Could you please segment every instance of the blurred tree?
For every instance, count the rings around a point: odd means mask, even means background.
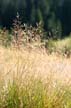
[[[29,23],[27,24],[32,24],[33,26],[37,23],[35,22],[40,22],[41,20],[44,24],[44,28],[48,31],[49,29],[51,32],[53,28],[56,32],[57,28],[58,28],[58,29],[60,33],[56,35],[58,35],[58,38],[60,34],[61,36],[61,32],[60,31],[62,31],[64,35],[66,35],[70,33],[71,31],[71,0],[0,0],[0,25],[7,26],[5,27],[10,27],[12,24],[14,19],[15,19],[17,12],[19,13],[22,20],[22,22]],[[53,34],[54,36],[54,33]]]
[[[64,0],[63,7],[62,5],[61,17],[62,15],[61,19],[63,30],[63,34],[65,35],[69,35],[71,31],[71,0]]]

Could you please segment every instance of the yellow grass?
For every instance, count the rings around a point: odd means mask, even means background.
[[[67,59],[62,57],[58,55],[53,54],[51,55],[47,55],[45,51],[41,50],[43,51],[35,50],[36,49],[30,50],[25,49],[27,48],[21,49],[19,50],[14,48],[10,48],[6,49],[7,48],[0,47],[0,79],[2,79],[3,78],[5,82],[14,78],[21,79],[25,78],[23,77],[34,75],[35,77],[40,76],[43,80],[47,81],[46,80],[49,75],[56,81],[56,80],[63,83],[67,83],[69,82],[70,84],[71,74],[71,58]]]
[[[0,108],[71,108],[71,90],[70,86],[71,82],[71,58],[67,59],[55,54],[49,55],[43,50],[34,49],[30,50],[25,48],[21,48],[20,50],[13,48],[6,48],[0,47]]]

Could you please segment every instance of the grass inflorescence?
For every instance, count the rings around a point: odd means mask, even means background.
[[[25,49],[26,50],[20,50],[11,48],[6,49],[1,47],[0,50],[0,55],[1,59],[0,64],[0,108],[71,108],[71,80],[70,82],[71,77],[71,73],[69,68],[70,62],[68,59],[54,56],[55,55],[50,55],[48,56],[47,54],[40,51],[35,50],[31,50],[29,53],[29,50]],[[55,68],[54,66],[55,64]]]

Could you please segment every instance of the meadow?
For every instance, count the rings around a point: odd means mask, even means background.
[[[14,47],[10,47],[6,48],[2,46],[0,46],[0,108],[71,108],[71,57],[67,58],[62,56],[62,55],[51,53],[53,54],[47,54],[45,50],[37,49],[33,48],[33,49],[26,48],[26,47],[18,49]]]
[[[51,38],[46,39],[45,36],[46,34],[42,28],[42,26],[40,22],[38,26],[37,24],[37,28],[31,26],[29,27],[25,25],[23,30],[21,23],[20,24],[19,19],[17,19],[14,24],[14,26],[11,31],[6,30],[6,28],[0,29],[0,108],[71,108],[71,43],[71,37],[66,38],[61,40],[62,39],[55,39],[55,40]]]
[[[71,0],[18,0],[0,0],[0,108],[71,108],[71,11]]]

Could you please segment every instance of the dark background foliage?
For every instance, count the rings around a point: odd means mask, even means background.
[[[21,19],[23,23],[32,24],[33,26],[37,23],[36,22],[42,21],[44,25],[45,30],[49,31],[53,34],[52,35],[58,36],[69,35],[71,31],[71,0],[0,0],[0,26],[6,26],[7,28],[11,27],[14,19],[15,19],[17,12],[20,14]]]

